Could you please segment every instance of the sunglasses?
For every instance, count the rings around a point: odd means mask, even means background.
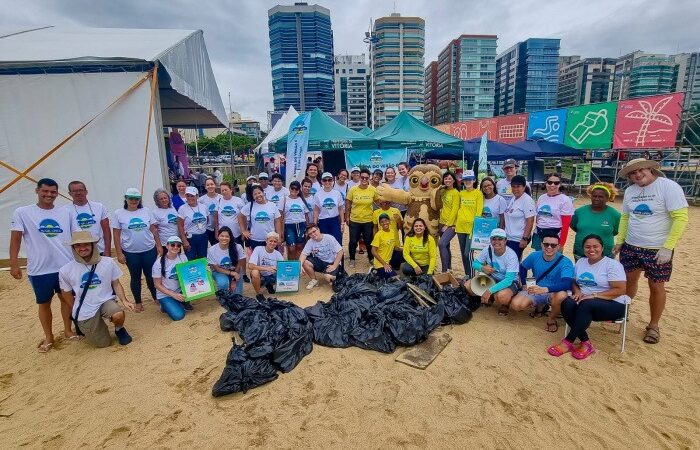
[[[360,179],[363,180],[368,180],[371,178],[368,176],[361,176]]]
[[[542,243],[542,246],[548,248],[555,248],[560,244],[556,243]]]
[[[324,182],[330,182],[334,180],[331,178],[325,178],[321,180]]]
[[[549,181],[549,179],[546,183],[548,184],[546,185],[557,185],[557,186],[561,184],[561,181]]]
[[[497,241],[505,240],[507,238],[501,237],[492,237],[489,239]]]
[[[176,247],[182,247],[182,244],[180,243],[170,243],[167,245],[171,246]]]

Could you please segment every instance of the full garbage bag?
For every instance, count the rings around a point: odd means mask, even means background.
[[[443,323],[448,324],[463,324],[472,319],[472,312],[469,306],[467,291],[461,286],[456,288],[452,286],[448,285],[442,288],[436,295],[438,301],[444,305],[445,314]]]
[[[246,392],[250,389],[272,381],[278,378],[277,370],[267,358],[254,358],[249,355],[242,346],[234,345],[229,353],[226,361],[226,365],[220,378],[214,385],[212,389],[212,396],[217,397],[237,392]]]

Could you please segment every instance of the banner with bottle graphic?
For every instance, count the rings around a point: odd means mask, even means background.
[[[591,149],[610,148],[612,143],[614,126],[617,107],[617,102],[606,102],[569,108],[567,113],[565,139],[565,144],[571,147],[582,149]]]

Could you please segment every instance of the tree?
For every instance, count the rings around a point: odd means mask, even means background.
[[[214,154],[229,154],[232,149],[236,154],[240,154],[253,148],[257,145],[257,141],[249,136],[235,134],[225,131],[213,138],[202,136],[197,139],[197,145],[200,153],[205,152],[210,152]],[[194,155],[196,147],[194,142],[187,144],[188,153]]]

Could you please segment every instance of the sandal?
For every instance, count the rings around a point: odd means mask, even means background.
[[[71,341],[80,341],[84,339],[84,336],[83,336],[75,334],[71,336],[66,338],[66,340]]]
[[[582,360],[586,358],[595,352],[594,348],[589,340],[581,343],[572,353],[573,357],[578,360]]]
[[[646,333],[643,339],[643,342],[650,344],[657,344],[660,340],[660,333],[658,328],[654,328],[647,326],[646,329]]]
[[[38,346],[38,352],[41,353],[46,353],[53,347],[54,343],[52,342],[48,342],[42,341]]]
[[[528,314],[532,318],[537,318],[544,317],[547,313],[549,309],[548,305],[544,305],[540,307],[536,307],[533,311]]]
[[[135,306],[135,312],[143,312],[144,310],[143,304],[141,303],[137,303],[133,306]]]
[[[556,333],[558,330],[558,323],[556,319],[552,321],[548,320],[547,321],[545,330],[551,333]]]
[[[553,345],[547,348],[547,352],[552,356],[558,357],[563,355],[563,354],[571,352],[575,350],[573,343],[572,343],[565,339],[562,339],[561,343]],[[565,347],[565,351],[563,351],[559,348],[562,346]]]
[[[498,314],[500,316],[507,316],[509,312],[509,306],[507,305],[503,305],[499,307]]]

